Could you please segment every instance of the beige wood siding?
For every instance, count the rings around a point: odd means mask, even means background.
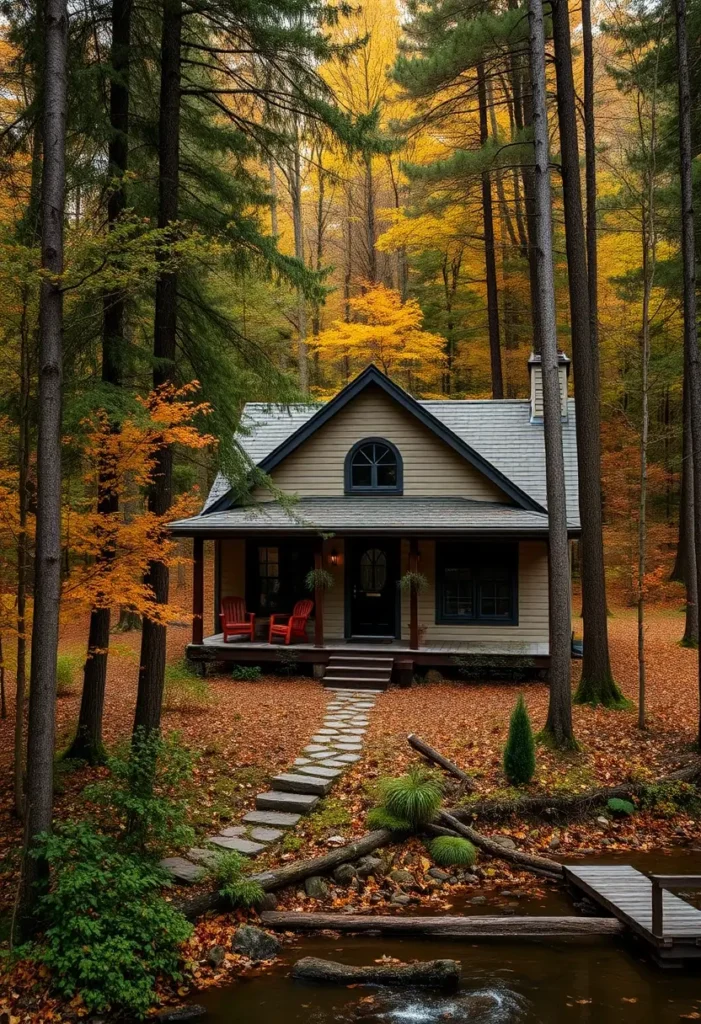
[[[547,643],[549,638],[548,623],[548,578],[547,545],[539,540],[519,543],[519,567],[518,590],[519,620],[517,626],[436,624],[436,612],[435,541],[420,541],[420,570],[428,579],[429,586],[418,595],[419,626],[426,628],[421,633],[420,644],[438,644],[443,642],[472,640],[486,643],[490,640]],[[409,640],[409,594],[402,594],[402,640]],[[402,543],[402,573],[408,569],[408,540]]]
[[[334,577],[334,586],[324,593],[324,629],[325,639],[342,639],[345,633],[344,616],[345,570],[345,553],[343,540],[338,538],[323,541],[323,565]],[[329,559],[332,549],[339,554],[339,563],[336,567],[330,564]]]
[[[344,495],[344,466],[346,454],[355,442],[370,436],[387,438],[397,446],[403,459],[404,479],[404,494],[410,496],[460,496],[489,501],[510,502],[509,498],[495,485],[378,388],[368,388],[338,413],[331,420],[272,471],[271,476],[275,485],[284,491],[306,497]],[[253,495],[258,501],[270,500],[273,496],[264,488],[257,488]]]
[[[220,587],[221,597],[234,596],[245,597],[245,541],[241,539],[224,539],[219,542],[221,546],[220,563]]]

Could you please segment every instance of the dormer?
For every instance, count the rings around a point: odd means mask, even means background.
[[[531,423],[543,423],[543,399],[541,355],[532,352],[528,364],[529,368],[531,389]],[[568,421],[568,380],[571,362],[569,358],[564,352],[559,352],[558,357],[558,366],[560,386],[562,421]]]

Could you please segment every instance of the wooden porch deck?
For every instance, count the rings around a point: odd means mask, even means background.
[[[358,652],[367,650],[371,652],[414,655],[419,654],[506,656],[526,658],[548,658],[548,643],[529,643],[521,641],[503,641],[490,643],[467,641],[420,645],[418,649],[412,649],[406,641],[396,639],[386,642],[359,641],[354,639],[327,637],[320,649],[331,651],[350,649]],[[250,649],[263,652],[282,649],[282,644],[273,644],[263,641],[236,640],[224,643],[223,634],[219,633],[204,638],[202,646],[209,649],[241,652]],[[312,641],[305,643],[296,643],[287,648],[297,651],[308,651],[319,650]]]

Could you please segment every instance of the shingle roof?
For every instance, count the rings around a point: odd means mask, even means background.
[[[545,514],[510,506],[455,497],[375,497],[347,496],[306,498],[296,502],[288,509],[273,501],[218,511],[171,523],[172,532],[187,535],[202,532],[209,534],[241,530],[247,533],[285,530],[306,531],[315,533],[339,531],[376,532],[419,530],[430,533],[459,530],[464,533],[512,532],[519,535],[529,534],[545,535],[549,523]]]
[[[531,423],[529,400],[432,400],[418,402],[458,437],[474,449],[525,493],[547,509],[543,423]],[[255,464],[260,463],[312,417],[319,409],[319,404],[287,407],[250,402],[245,408],[239,440],[242,448]],[[579,525],[577,464],[574,399],[568,399],[569,418],[562,425],[568,510],[568,518],[573,525]],[[226,493],[228,485],[221,473],[215,481],[204,507],[204,512]]]

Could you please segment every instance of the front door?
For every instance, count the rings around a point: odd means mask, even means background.
[[[356,539],[347,542],[350,556],[347,563],[349,586],[348,600],[350,636],[359,637],[395,637],[397,633],[399,558],[399,541],[384,539]]]

